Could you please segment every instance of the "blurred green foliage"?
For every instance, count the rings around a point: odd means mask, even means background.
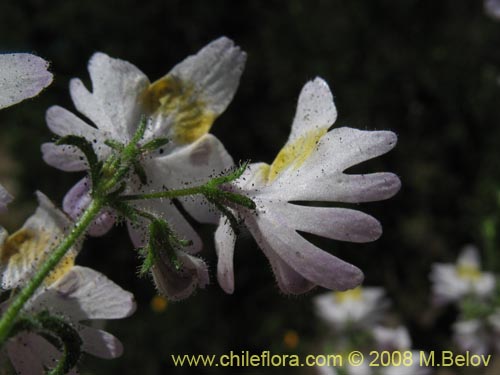
[[[454,260],[462,244],[471,242],[490,249],[487,268],[493,267],[498,241],[484,243],[484,220],[491,220],[494,232],[499,222],[500,152],[500,25],[484,15],[481,1],[453,0],[350,0],[229,1],[133,0],[112,1],[38,0],[2,0],[0,7],[0,52],[30,51],[51,61],[56,82],[39,97],[0,112],[1,178],[9,181],[18,200],[3,221],[11,229],[19,225],[35,206],[33,191],[40,188],[58,203],[81,174],[65,174],[43,164],[38,145],[52,137],[44,123],[44,110],[54,103],[73,109],[67,90],[70,77],[79,77],[88,82],[86,63],[93,52],[101,51],[134,63],[153,80],[163,75],[175,64],[221,34],[229,36],[248,53],[248,63],[235,100],[212,129],[236,160],[271,161],[287,138],[299,91],[306,81],[320,75],[331,84],[339,111],[338,126],[394,130],[400,137],[395,151],[359,167],[355,171],[393,171],[400,175],[404,187],[395,199],[359,206],[376,217],[383,223],[385,235],[374,244],[359,245],[317,240],[327,249],[365,270],[367,284],[385,286],[403,322],[409,325],[417,349],[446,349],[449,324],[454,318],[454,310],[436,312],[430,308],[428,273],[432,262]],[[100,270],[122,286],[136,294],[139,310],[131,319],[110,324],[108,328],[125,343],[125,354],[120,360],[106,361],[86,357],[81,370],[85,374],[236,374],[281,373],[279,369],[205,369],[171,368],[170,353],[223,353],[234,350],[287,352],[282,337],[289,328],[300,334],[299,346],[291,352],[320,352],[319,339],[324,328],[313,314],[310,297],[291,297],[280,294],[265,258],[249,236],[239,239],[235,258],[236,292],[227,297],[216,284],[212,228],[200,227],[206,242],[204,257],[210,261],[213,284],[186,301],[170,304],[164,314],[153,313],[148,304],[155,291],[150,281],[135,278],[139,264],[123,227],[102,238],[88,240],[79,262]],[[282,373],[300,373],[286,368]]]

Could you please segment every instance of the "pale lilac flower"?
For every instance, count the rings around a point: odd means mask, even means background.
[[[146,173],[148,184],[141,187],[134,178],[129,182],[126,193],[145,193],[179,188],[206,182],[210,175],[218,173],[234,163],[220,142],[208,132],[213,122],[226,108],[234,96],[247,56],[227,38],[223,37],[214,41],[176,66],[165,76],[153,83],[140,71],[130,63],[99,53],[93,54],[88,66],[92,83],[92,92],[88,91],[80,80],[74,78],[70,84],[70,92],[76,108],[97,127],[94,127],[61,107],[51,107],[47,113],[47,122],[50,129],[59,136],[74,134],[84,137],[92,143],[100,160],[106,159],[112,151],[104,142],[108,139],[125,144],[129,142],[136,130],[142,115],[148,116],[150,120],[142,143],[161,137],[167,137],[172,141],[155,152],[142,157],[141,163]],[[202,246],[200,238],[183,216],[169,200],[158,200],[151,202],[136,202],[135,206],[151,214],[165,218],[181,238],[190,239],[193,243],[180,258],[186,260],[184,266],[189,269],[180,276],[183,281],[177,284],[175,271],[159,285],[160,291],[174,298],[186,294],[186,285],[204,284],[197,275],[206,274],[206,266],[203,261],[189,255],[199,252]],[[80,171],[89,168],[81,152],[70,146],[57,146],[50,142],[42,146],[45,162],[65,171]],[[219,215],[200,197],[190,197],[186,199],[180,199],[187,211],[197,220],[203,222],[217,222]],[[75,218],[88,201],[88,185],[86,193],[81,187],[86,182],[80,182],[79,188],[75,187],[66,199],[65,209]],[[143,246],[146,238],[146,225],[141,225],[130,230],[135,246]],[[99,234],[105,231],[112,220],[112,214],[107,218],[99,218],[105,226]],[[162,266],[153,269],[155,279],[165,278],[158,271]],[[160,285],[171,284],[167,289]],[[186,278],[191,280],[186,284]]]
[[[252,198],[257,207],[255,211],[238,207],[234,209],[256,240],[271,264],[279,286],[286,293],[303,293],[318,285],[329,289],[346,290],[359,285],[363,279],[362,271],[313,245],[297,232],[301,231],[337,240],[356,242],[369,242],[377,239],[382,233],[381,225],[375,218],[356,210],[336,207],[315,207],[292,203],[296,201],[321,201],[355,203],[383,200],[392,196],[400,189],[400,179],[391,173],[353,174],[344,173],[348,168],[387,152],[395,146],[397,139],[394,133],[387,131],[363,131],[345,127],[328,130],[336,119],[337,113],[329,87],[323,79],[317,78],[304,86],[299,98],[297,110],[289,139],[272,164],[259,163],[250,165],[241,178],[234,182],[229,189]],[[235,234],[227,221],[222,217],[215,236],[218,258],[218,280],[223,289],[230,294],[234,290],[233,257]]]
[[[457,259],[456,264],[444,264],[438,263],[433,265],[430,277],[433,284],[432,289],[436,303],[441,304],[456,301],[469,294],[475,295],[481,298],[485,298],[492,295],[495,287],[495,278],[493,274],[489,272],[482,272],[478,249],[474,246],[469,245],[464,248]]]
[[[382,351],[385,350],[389,351],[400,350],[402,351],[410,349],[412,344],[410,336],[408,331],[405,326],[400,326],[393,328],[378,325],[372,328],[372,333],[378,348]]]
[[[52,315],[59,316],[72,325],[78,332],[83,342],[82,351],[104,359],[110,359],[118,357],[123,353],[123,347],[119,340],[108,332],[85,325],[80,322],[97,319],[118,319],[130,316],[135,310],[135,302],[132,294],[124,290],[100,273],[86,267],[74,266],[47,287],[39,291],[24,307],[24,311],[28,313],[35,313],[48,310]],[[10,359],[18,374],[34,375],[45,374],[44,367],[52,367],[61,356],[60,352],[46,339],[34,333],[27,332],[19,334],[9,340],[7,344],[7,351]]]
[[[120,355],[122,351],[121,343],[112,335],[104,331],[92,328],[79,322],[95,319],[118,319],[131,315],[135,309],[135,303],[132,295],[125,291],[101,274],[89,268],[73,265],[79,248],[77,243],[60,262],[45,280],[43,285],[25,305],[23,311],[30,314],[46,311],[63,319],[78,331],[83,341],[83,351],[102,358],[114,358]],[[64,236],[71,227],[71,223],[64,213],[60,211],[42,193],[38,193],[39,206],[36,211],[17,232],[9,236],[3,230],[0,234],[0,258],[2,263],[1,284],[4,289],[24,286],[47,255]],[[10,339],[7,344],[7,351],[15,369],[21,374],[37,375],[45,374],[44,367],[54,365],[56,359],[61,356],[57,349],[44,338],[31,332],[23,332]],[[10,301],[5,301],[0,309],[4,309]]]
[[[360,287],[344,292],[328,292],[315,296],[313,300],[315,306],[316,314],[324,321],[336,329],[342,329],[349,326],[356,325],[368,328],[373,327],[381,318],[388,305],[383,288],[377,287]]]
[[[479,319],[472,319],[470,320],[464,320],[454,323],[452,327],[453,331],[453,339],[454,341],[462,351],[469,351],[475,354],[490,354],[491,333],[484,323],[484,322]]]
[[[487,15],[496,20],[500,20],[500,1],[498,0],[484,0],[484,8]]]
[[[496,309],[493,313],[486,317],[466,320],[460,320],[453,325],[453,340],[462,351],[470,351],[476,354],[489,354],[493,352],[500,352],[500,309]]]
[[[0,213],[6,212],[7,206],[13,199],[12,195],[0,184]]]
[[[14,53],[12,54],[0,54],[0,109],[11,106],[24,100],[35,96],[52,82],[53,77],[51,73],[47,70],[49,63],[40,57],[26,53]]]
[[[17,231],[9,236],[2,227],[2,234],[0,238],[0,288],[5,289],[10,289],[18,287],[25,283],[33,274],[41,263],[45,260],[47,256],[72,227],[72,223],[66,215],[55,207],[51,201],[41,192],[37,192],[37,197],[40,204],[33,215],[27,219],[23,226]],[[70,250],[62,261],[62,264],[73,263],[79,249],[79,243]]]

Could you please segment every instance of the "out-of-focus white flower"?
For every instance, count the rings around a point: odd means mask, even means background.
[[[343,292],[330,292],[318,295],[313,299],[317,315],[332,327],[341,329],[349,325],[354,324],[365,327],[371,327],[379,321],[388,304],[385,298],[385,293],[382,288],[374,287],[357,287],[355,289]]]
[[[495,278],[493,274],[488,272],[481,272],[481,267],[479,253],[476,247],[468,245],[461,252],[455,264],[434,264],[431,271],[430,278],[433,284],[432,289],[434,297],[436,303],[441,304],[456,301],[468,294],[473,294],[482,298],[490,296],[494,290],[495,286]]]
[[[23,284],[31,277],[38,267],[46,258],[50,250],[52,250],[71,228],[72,224],[66,215],[55,207],[53,204],[44,194],[37,192],[37,197],[39,202],[39,206],[33,215],[27,219],[22,228],[10,235],[2,228],[2,234],[0,240],[0,287],[3,289],[10,289],[18,287]],[[69,251],[63,259],[61,264],[72,264],[78,252],[78,245]]]
[[[214,121],[226,108],[235,94],[247,56],[227,38],[221,37],[177,65],[166,75],[153,83],[138,69],[130,63],[99,53],[93,55],[88,65],[93,91],[89,92],[79,79],[73,79],[70,84],[71,95],[77,110],[94,123],[94,127],[61,107],[55,106],[49,109],[46,116],[49,128],[60,137],[72,134],[84,137],[92,143],[100,160],[106,159],[112,151],[105,143],[107,139],[126,144],[131,140],[143,115],[150,119],[144,138],[141,142],[145,143],[156,138],[168,138],[172,141],[156,151],[142,156],[141,163],[147,175],[147,185],[141,186],[133,178],[127,188],[126,193],[147,193],[201,184],[211,176],[232,165],[233,161],[221,143],[212,135],[208,133]],[[204,282],[197,276],[207,273],[206,263],[191,255],[201,250],[201,240],[185,218],[168,199],[133,203],[136,207],[149,213],[166,219],[175,232],[193,242],[180,257],[185,267],[195,267],[180,273],[171,273],[167,280],[159,272],[160,266],[153,269],[155,280],[164,279],[158,286],[161,292],[174,299],[186,296],[197,286],[203,286]],[[71,146],[58,146],[53,143],[47,143],[42,146],[44,159],[48,164],[66,171],[86,170],[88,166],[80,151]],[[200,197],[190,197],[185,199],[180,199],[187,211],[200,222],[218,222],[219,215]],[[66,199],[65,209],[74,218],[80,214],[88,198],[89,187],[84,191],[80,187],[72,189]],[[140,248],[145,244],[146,225],[130,228],[133,243]],[[112,217],[98,219],[105,225],[96,234],[102,234],[109,227]]]
[[[500,1],[498,0],[484,0],[484,8],[487,15],[496,20],[500,20]]]
[[[14,53],[12,54],[0,54],[0,109],[11,106],[24,100],[35,96],[52,82],[53,77],[51,73],[47,70],[49,63],[40,57],[26,53]]]
[[[375,218],[356,210],[333,207],[313,207],[291,202],[298,201],[325,201],[355,203],[382,200],[392,196],[400,189],[400,180],[393,173],[345,174],[345,169],[388,152],[397,143],[396,135],[388,131],[363,131],[345,127],[327,131],[336,119],[337,113],[329,87],[324,80],[317,78],[304,86],[299,98],[297,110],[288,141],[271,165],[263,163],[251,164],[242,176],[227,189],[252,198],[257,207],[255,211],[239,207],[235,209],[267,257],[271,264],[279,286],[286,293],[303,293],[318,285],[331,289],[342,290],[353,288],[362,282],[363,274],[358,268],[316,247],[297,232],[301,231],[337,240],[356,242],[369,242],[377,239],[382,233],[381,225]],[[223,217],[215,234],[216,247],[218,254],[218,280],[224,290],[230,294],[234,289],[233,258],[235,235],[228,222]]]
[[[480,319],[459,321],[453,324],[453,339],[454,341],[462,351],[469,351],[475,354],[489,354],[491,341],[490,343],[491,332]]]
[[[103,358],[114,358],[122,354],[122,345],[113,335],[80,323],[94,319],[117,319],[129,316],[135,309],[135,303],[132,294],[124,290],[101,274],[89,268],[73,265],[77,250],[72,248],[46,279],[43,285],[25,305],[22,311],[29,314],[46,311],[52,315],[60,317],[78,331],[83,341],[82,351]],[[69,228],[70,221],[42,194],[38,192],[39,206],[34,215],[29,218],[20,230],[9,236],[3,232],[0,236],[0,258],[2,262],[2,288],[9,288],[21,286],[26,283],[37,267],[46,257],[48,253],[62,238]],[[46,339],[32,332],[23,332],[10,339],[7,344],[7,351],[14,367],[19,374],[40,375],[45,374],[45,368],[54,366],[56,360],[61,357],[61,353]],[[8,301],[3,304],[2,309],[8,305]]]
[[[392,365],[379,368],[381,370],[380,374],[387,375],[424,375],[429,373],[430,369],[420,365],[420,352],[411,349],[412,343],[409,332],[406,327],[400,326],[392,328],[381,326],[375,326],[372,331],[379,352],[386,351],[392,352],[397,350],[401,355],[401,365],[398,366]],[[411,358],[407,357],[407,353],[411,353]],[[411,359],[411,365],[408,365],[408,359]],[[399,354],[395,357],[397,362],[398,360]]]
[[[453,340],[462,351],[469,351],[475,354],[489,354],[493,352],[500,352],[500,309],[498,309],[487,317],[465,320],[460,320],[453,325]]]
[[[391,351],[398,350],[406,350],[411,348],[411,339],[408,331],[405,326],[400,326],[393,328],[386,327],[382,326],[376,326],[371,330],[378,348],[382,351],[383,350]]]
[[[2,213],[6,211],[7,206],[13,199],[12,195],[0,184],[0,213]]]

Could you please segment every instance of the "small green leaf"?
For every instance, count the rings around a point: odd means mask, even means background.
[[[111,148],[119,152],[121,152],[124,148],[125,146],[121,143],[111,139],[108,139],[104,141],[105,144]]]
[[[142,115],[137,129],[130,143],[134,145],[138,143],[143,137],[145,133],[147,126],[148,122],[148,118],[144,115]]]
[[[150,152],[154,151],[170,142],[169,141],[169,140],[170,139],[161,137],[162,138],[157,138],[152,140],[141,146],[141,150],[146,152]]]
[[[147,177],[144,169],[140,163],[140,162],[136,160],[132,163],[134,172],[138,177],[142,185],[146,185],[147,183]]]

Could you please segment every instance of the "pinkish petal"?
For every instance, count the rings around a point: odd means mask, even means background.
[[[87,208],[91,201],[90,190],[91,189],[88,177],[85,177],[78,182],[68,191],[63,200],[63,210],[75,221],[80,217]],[[115,217],[110,210],[102,210],[89,228],[88,233],[89,235],[97,237],[105,234],[112,228],[116,221]]]
[[[35,96],[52,82],[53,77],[51,73],[47,70],[49,63],[40,57],[31,54],[23,53],[16,53],[12,54],[0,54],[0,109],[13,105],[27,99]]]
[[[363,273],[356,267],[324,251],[310,243],[292,229],[293,223],[289,227],[283,225],[285,219],[271,211],[259,212],[258,216],[246,217],[245,222],[260,246],[268,249],[303,277],[313,283],[329,289],[340,290],[352,289],[361,283],[363,279]]]
[[[208,268],[205,262],[199,258],[188,254],[182,251],[176,251],[177,258],[182,266],[180,270],[174,269],[168,259],[162,257],[162,260],[156,262],[152,269],[152,273],[154,281],[160,293],[167,296],[170,300],[180,300],[188,297],[198,288],[204,288],[209,282]]]
[[[84,326],[80,326],[78,330],[83,342],[82,350],[97,357],[105,359],[113,359],[121,356],[123,352],[123,346],[119,340],[114,336],[107,332],[89,327]]]
[[[136,307],[133,295],[117,285],[102,274],[89,268],[77,266],[74,266],[64,277],[53,284],[43,293],[38,296],[31,304],[33,309],[38,311],[44,309],[67,316],[74,321],[79,321],[93,319],[119,319],[129,316],[134,312]]]
[[[217,271],[217,277],[219,284],[226,293],[231,294],[234,292],[234,275],[233,262],[234,248],[236,240],[236,235],[227,219],[223,216],[220,220],[219,225],[215,233],[215,245],[218,258]]]
[[[43,143],[41,149],[43,156],[43,160],[48,164],[63,171],[70,172],[88,170],[88,165],[82,152],[73,146],[62,145],[58,146],[53,143]]]

